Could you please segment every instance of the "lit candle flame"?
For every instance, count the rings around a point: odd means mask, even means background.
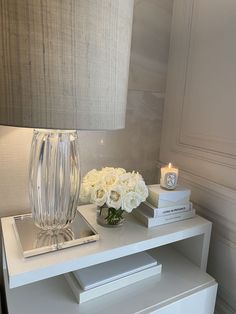
[[[169,169],[172,168],[172,163],[169,163],[168,166]]]

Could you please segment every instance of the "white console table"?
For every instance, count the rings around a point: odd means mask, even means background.
[[[149,229],[145,227],[131,215],[128,216],[128,221],[120,228],[111,229],[102,227],[96,224],[95,209],[94,205],[79,206],[80,211],[88,221],[98,232],[100,236],[99,241],[33,257],[24,259],[17,242],[10,217],[2,218],[3,239],[5,251],[4,277],[8,309],[10,314],[67,314],[81,313],[89,314],[142,313],[175,314],[213,314],[217,288],[217,282],[205,272],[206,268],[211,230],[211,223],[198,215],[194,218]],[[163,265],[161,278],[156,276],[79,305],[69,287],[63,275],[64,273],[139,252],[150,249],[149,253],[156,257]]]

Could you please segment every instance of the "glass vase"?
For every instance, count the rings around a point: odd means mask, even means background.
[[[38,130],[34,130],[31,151],[29,173],[29,188],[30,202],[32,210],[32,217],[36,226],[43,230],[59,230],[67,227],[74,219],[78,202],[80,183],[80,171],[78,141],[78,135],[76,131],[48,130]]]
[[[120,208],[121,209],[110,208],[106,206],[99,207],[98,205],[97,210],[97,223],[105,227],[118,227],[123,225],[125,221],[125,216],[124,218],[125,212],[125,211]]]

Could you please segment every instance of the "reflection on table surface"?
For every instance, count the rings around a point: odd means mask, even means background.
[[[72,246],[77,245],[83,244],[94,241],[98,240],[99,237],[96,231],[89,224],[79,212],[78,212],[72,224],[68,228],[62,229],[55,231],[51,230],[45,231],[38,228],[33,222],[31,214],[22,215],[14,217],[14,227],[17,237],[22,248],[24,257],[27,257],[48,252],[53,251]]]

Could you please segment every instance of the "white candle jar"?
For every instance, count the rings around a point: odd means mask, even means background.
[[[171,163],[168,164],[170,165],[161,168],[161,171],[160,186],[163,188],[170,190],[172,190],[176,188],[178,179],[178,168],[173,167]]]

